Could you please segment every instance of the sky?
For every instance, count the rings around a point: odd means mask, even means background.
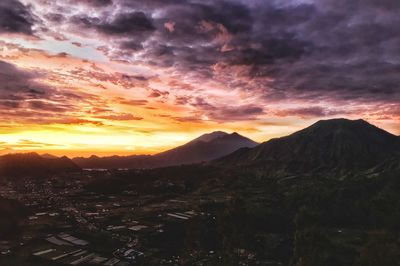
[[[0,153],[33,151],[58,155],[79,156],[100,155],[153,154],[184,143],[203,133],[219,130],[239,133],[260,142],[289,134],[319,120],[341,117],[366,120],[394,134],[400,135],[400,13],[400,2],[395,0],[136,0],[0,0]]]

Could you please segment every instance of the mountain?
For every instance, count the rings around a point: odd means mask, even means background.
[[[213,132],[204,134],[193,140],[190,142],[194,142],[201,141],[208,142],[213,140],[230,134],[227,133],[222,131],[215,131]]]
[[[228,134],[228,133],[217,131],[211,133],[205,134],[181,146],[175,148],[152,156],[146,155],[121,156],[101,157],[94,156],[87,158],[74,158],[73,161],[82,168],[99,168],[103,169],[122,168],[152,168],[176,165],[199,163],[213,160],[231,153],[239,148],[248,147],[254,147],[259,144],[237,133]]]
[[[0,152],[0,156],[3,155],[9,154],[12,153],[16,153],[14,152],[16,151],[11,148],[3,148],[5,149],[1,149]]]
[[[259,144],[236,133],[229,134],[222,132],[214,132],[212,133],[203,135],[196,139],[186,144],[156,155],[153,157],[163,166],[167,166],[183,164],[188,164],[199,163],[205,161],[210,161],[226,155],[238,149],[245,147],[254,147]]]
[[[271,140],[251,149],[241,149],[217,161],[217,163],[228,165],[250,165],[265,168],[265,170],[274,172],[279,171],[286,173],[317,172],[329,170],[346,172],[346,171],[367,169],[376,165],[386,160],[400,152],[400,138],[389,133],[362,120],[333,119],[331,120],[322,120],[306,128],[288,136]]]
[[[26,154],[11,154],[0,156],[0,177],[27,176],[43,176],[47,175],[63,173],[68,172],[76,172],[81,170],[73,161],[66,157],[56,158],[54,159],[44,158],[36,153],[28,153]]]
[[[48,153],[43,154],[39,155],[43,158],[48,159],[57,159],[58,157]]]

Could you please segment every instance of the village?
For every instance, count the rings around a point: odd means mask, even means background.
[[[31,261],[34,266],[36,262],[45,265],[113,265],[117,266],[132,265],[142,265],[144,261],[156,260],[159,265],[176,265],[179,258],[172,249],[167,251],[163,246],[173,239],[174,235],[180,236],[181,232],[175,232],[183,229],[187,223],[194,219],[211,220],[215,219],[211,213],[203,212],[193,209],[193,199],[187,199],[166,194],[158,195],[145,194],[139,195],[137,191],[127,190],[115,195],[108,195],[85,190],[85,179],[76,179],[60,182],[58,176],[44,182],[28,181],[18,185],[18,189],[11,183],[1,187],[0,196],[18,200],[31,210],[27,221],[23,224],[20,234],[11,239],[0,243],[1,259],[13,262],[18,259]],[[211,257],[215,255],[213,250],[209,250],[206,255]],[[165,240],[171,237],[170,241]]]

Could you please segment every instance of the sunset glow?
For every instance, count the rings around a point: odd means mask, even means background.
[[[398,57],[391,57],[391,43],[378,41],[355,49],[344,50],[363,36],[357,26],[365,23],[367,8],[354,16],[346,31],[333,21],[331,27],[338,30],[330,32],[323,28],[311,29],[313,21],[334,10],[336,6],[323,5],[316,1],[271,1],[270,5],[261,1],[231,1],[221,4],[217,1],[150,1],[106,0],[92,1],[60,0],[7,0],[0,3],[1,14],[13,12],[18,21],[11,21],[5,16],[0,17],[0,153],[33,151],[58,155],[79,156],[125,154],[153,154],[182,144],[201,134],[217,130],[240,133],[259,142],[291,133],[321,119],[344,117],[352,119],[362,118],[395,134],[400,135],[400,94],[397,69],[400,62]],[[291,13],[300,20],[295,23],[267,15],[275,9]],[[328,43],[341,30],[355,39]],[[376,25],[384,24],[385,20],[377,14],[374,18]],[[392,17],[390,9],[382,10],[382,16]],[[379,59],[375,58],[373,50],[383,49]],[[395,43],[400,39],[395,35],[391,40]]]

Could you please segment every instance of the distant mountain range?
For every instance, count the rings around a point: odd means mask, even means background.
[[[28,153],[26,154],[11,154],[0,156],[0,177],[32,176],[32,177],[63,173],[80,171],[80,167],[76,165],[73,161],[66,157],[56,158],[50,158],[47,156],[41,156],[36,153]]]
[[[244,148],[237,151],[218,160],[216,163],[227,166],[243,166],[261,168],[265,171],[275,175],[279,172],[284,174],[293,173],[333,172],[331,173],[354,171],[371,168],[398,155],[400,151],[400,138],[370,124],[363,120],[331,119],[333,120],[322,120],[304,129],[285,137],[273,139],[263,143],[254,148]]]
[[[400,152],[400,137],[391,134],[362,120],[333,119],[320,121],[304,129],[285,137],[273,139],[260,144],[236,133],[229,134],[224,132],[218,131],[203,135],[179,147],[154,155],[142,155],[102,157],[92,156],[88,158],[77,157],[71,160],[66,157],[59,158],[49,154],[39,155],[35,153],[27,154],[12,154],[0,156],[0,176],[44,175],[78,171],[82,168],[101,169],[113,169],[154,168],[178,165],[185,165],[206,162],[224,167],[244,167],[258,169],[265,174],[267,173],[274,176],[304,173],[343,173],[368,169],[391,160],[395,164]]]
[[[83,168],[115,169],[120,168],[152,168],[176,165],[192,164],[197,163],[210,161],[229,154],[241,148],[246,147],[251,148],[256,146],[259,144],[237,133],[228,134],[228,133],[218,131],[203,135],[183,145],[167,151],[157,154],[151,156],[147,155],[119,156],[101,157],[93,156],[86,158],[79,157],[72,159],[76,164]]]

